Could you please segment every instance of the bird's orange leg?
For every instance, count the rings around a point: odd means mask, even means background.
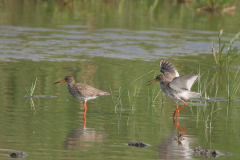
[[[86,115],[87,111],[87,103],[85,102],[83,102],[84,108],[84,115]]]
[[[178,109],[178,105],[177,108],[174,113],[173,116],[174,117],[177,112],[177,119],[178,117],[180,108],[181,110],[183,108],[188,104],[182,100],[181,101],[185,104],[179,108]]]
[[[173,115],[173,119],[175,115],[177,112],[177,119],[179,114],[178,105],[176,103],[176,108],[177,108],[174,113]]]
[[[178,109],[179,110],[183,108],[188,104],[182,100],[181,101],[185,104]]]

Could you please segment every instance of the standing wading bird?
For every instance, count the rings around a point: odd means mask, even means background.
[[[198,75],[199,74],[191,74],[179,77],[179,73],[177,71],[169,61],[165,60],[161,60],[160,63],[161,70],[160,71],[164,74],[162,75],[158,75],[156,78],[156,79],[151,80],[151,84],[152,83],[159,81],[162,91],[168,96],[172,98],[176,105],[176,109],[173,115],[173,119],[175,115],[177,112],[177,118],[179,114],[179,110],[183,108],[187,105],[185,101],[194,98],[198,98],[200,97],[200,93],[195,92],[191,92],[190,90],[195,80],[197,79]],[[181,102],[185,104],[179,108],[178,107],[178,103],[177,105],[178,100],[183,101]]]
[[[84,84],[79,83],[75,83],[75,81],[73,77],[71,76],[66,76],[63,80],[53,83],[55,84],[63,82],[67,82],[68,84],[68,90],[72,95],[75,98],[79,100],[83,101],[84,109],[84,114],[86,114],[87,108],[87,101],[91,99],[94,99],[100,96],[109,95],[111,95],[107,92],[105,92],[97,89],[91,86]]]

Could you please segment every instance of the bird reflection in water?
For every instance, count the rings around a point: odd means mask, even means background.
[[[89,147],[95,145],[91,142],[102,142],[105,136],[106,135],[102,133],[98,133],[92,128],[88,128],[86,127],[87,123],[87,117],[86,113],[87,113],[86,109],[84,109],[83,120],[82,126],[74,130],[70,133],[66,139],[65,144],[65,148],[68,150],[86,150],[88,149],[85,147]],[[92,143],[89,143],[90,142]]]
[[[186,135],[186,131],[184,127],[180,126],[180,122],[178,118],[173,118],[174,132],[173,130],[172,134],[162,141],[158,148],[158,151],[159,159],[192,159],[192,150],[190,147],[190,143],[193,143],[195,140],[189,136]]]
[[[177,135],[172,139],[176,141],[178,145],[182,145],[182,141],[184,140],[184,135],[185,137],[186,132],[184,127],[179,126],[179,120],[177,117],[176,121],[173,117],[173,122],[175,127],[175,131]],[[178,129],[178,127],[181,131],[179,133]],[[178,115],[177,116],[178,118]]]

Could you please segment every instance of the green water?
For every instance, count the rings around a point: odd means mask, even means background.
[[[229,42],[234,35],[239,31],[239,11],[223,13],[200,13],[196,11],[198,4],[194,3],[179,4],[174,1],[75,1],[66,5],[52,1],[25,1],[1,0],[0,41],[0,103],[1,114],[0,119],[0,155],[1,159],[9,159],[8,153],[23,151],[28,155],[25,159],[205,159],[204,157],[195,155],[192,151],[199,145],[204,149],[218,150],[223,153],[232,153],[230,157],[220,156],[221,159],[240,159],[238,147],[240,143],[239,134],[239,102],[215,101],[211,100],[215,98],[227,100],[226,79],[226,70],[215,69],[215,65],[211,52],[211,42],[217,43],[218,31],[224,27],[223,42]],[[145,83],[160,73],[159,63],[162,58],[166,59],[173,63],[180,75],[184,75],[198,72],[200,65],[201,82],[208,84],[206,92],[211,101],[190,101],[186,107],[180,111],[178,128],[175,126],[172,117],[175,107],[174,102],[160,92],[159,82],[149,85]],[[67,83],[53,84],[68,75],[73,76],[77,82],[85,83],[103,91],[111,92],[111,96],[104,96],[88,102],[88,109],[86,117],[83,116],[83,103],[75,99],[67,92]],[[51,98],[24,98],[37,77],[37,81],[34,95],[43,95],[54,96]],[[126,144],[131,141],[142,142],[151,145],[146,148],[130,147]],[[230,80],[233,78],[239,67],[238,58],[230,67]],[[115,107],[119,93],[133,81],[123,94],[120,103]],[[178,132],[183,132],[183,139],[180,144],[174,139]],[[198,81],[192,86],[192,91],[198,91]],[[152,12],[150,9],[154,2],[158,2]],[[233,99],[238,100],[240,91],[238,91]],[[240,7],[240,3],[236,1],[233,5]],[[234,44],[235,46],[240,44],[239,38]]]

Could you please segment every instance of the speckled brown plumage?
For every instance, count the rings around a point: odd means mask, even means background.
[[[68,84],[68,90],[74,98],[78,99],[79,100],[83,101],[85,111],[86,113],[87,106],[86,102],[91,99],[94,99],[100,96],[109,95],[111,95],[107,92],[105,92],[97,89],[91,86],[84,84],[79,83],[75,83],[75,79],[71,76],[66,76],[63,80],[53,83],[55,84],[63,82],[67,82]]]
[[[161,69],[160,71],[164,74],[162,75],[158,75],[155,80],[154,78],[152,81],[152,83],[153,83],[159,80],[162,91],[168,96],[172,98],[175,103],[177,108],[174,113],[173,116],[174,117],[176,113],[178,113],[177,116],[178,118],[179,110],[181,109],[187,105],[184,101],[187,100],[194,98],[198,98],[200,97],[200,93],[192,92],[190,90],[195,80],[197,79],[198,75],[196,74],[191,74],[179,77],[179,73],[177,71],[169,61],[165,60],[161,60],[160,65]],[[178,108],[177,102],[178,100],[182,101],[184,104],[182,107]]]

